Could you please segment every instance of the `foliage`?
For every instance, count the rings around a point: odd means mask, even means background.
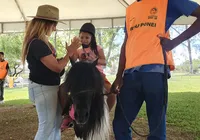
[[[23,34],[4,34],[0,35],[0,50],[4,52],[5,56],[5,58],[9,63],[10,68],[11,72],[12,77],[13,76],[17,76],[21,71],[22,73],[22,67],[20,67],[21,61],[20,62],[21,56],[22,44],[23,38]]]
[[[190,73],[190,64],[189,60],[188,60],[184,62],[180,65],[176,67],[176,71],[181,72],[185,72]],[[199,73],[200,71],[200,59],[193,59],[193,73]]]
[[[115,74],[118,66],[119,56],[123,39],[124,39],[124,36],[123,29],[119,27],[118,28],[108,29],[99,29],[97,30],[97,34],[96,36],[98,44],[102,46],[103,47],[107,62],[107,68],[110,68],[109,73],[111,74]]]
[[[97,29],[96,33],[96,37],[97,43],[98,45],[102,46],[103,49],[106,57],[107,63],[107,67],[111,68],[111,73],[115,73],[118,65],[116,65],[116,63],[118,64],[120,50],[122,42],[124,35],[122,28],[116,28],[110,29]],[[51,36],[50,40],[53,45],[55,45],[57,52],[58,58],[63,57],[65,54],[65,42],[67,42],[69,46],[71,41],[71,40],[74,36],[78,36],[79,35],[79,31],[77,30],[71,30],[73,31],[58,32],[56,33]],[[54,43],[55,41],[55,34],[56,34],[56,43]]]
[[[180,59],[184,59],[185,57],[186,64],[181,64],[181,66],[178,66],[177,70],[184,70],[184,72],[195,73],[193,72],[198,72],[193,63],[194,55],[199,55],[200,47],[200,35],[198,34],[180,44],[179,47],[181,47],[185,48],[187,53],[184,52],[180,55],[182,55],[182,58],[177,58]],[[170,34],[172,39],[175,38],[181,34],[187,29],[189,28],[189,25],[173,25],[170,29]],[[173,50],[173,53],[176,59],[177,59],[176,54],[178,54],[180,50],[181,49],[177,49],[178,47]],[[180,68],[181,67],[183,68]]]
[[[103,47],[107,62],[107,66],[105,67],[106,73],[113,74],[115,74],[118,68],[119,56],[121,48],[124,38],[124,32],[123,28],[119,27],[115,28],[104,28],[96,29],[96,39],[98,44]],[[176,48],[173,50],[173,54],[175,62],[180,60],[182,64],[179,67],[178,65],[176,71],[191,72],[189,73],[198,72],[196,66],[198,64],[194,64],[193,59],[199,59],[199,58],[194,56],[198,56],[200,57],[200,34],[197,34],[197,35],[184,42]],[[5,52],[5,56],[8,61],[11,68],[12,74],[13,76],[15,73],[15,69],[18,73],[22,68],[20,65],[21,51],[23,38],[23,34],[3,34],[1,35],[0,36],[0,50]],[[69,31],[60,31],[53,33],[51,37],[50,36],[50,41],[55,47],[57,51],[57,57],[60,58],[64,56],[66,52],[65,45],[65,41],[69,45],[71,41],[71,39],[75,36],[79,36],[79,30],[73,30]],[[177,25],[173,25],[170,29],[170,34],[172,39],[176,37],[180,34],[185,31],[185,29],[189,27],[190,26]],[[180,48],[185,51],[180,53]],[[69,65],[66,67],[69,68]]]

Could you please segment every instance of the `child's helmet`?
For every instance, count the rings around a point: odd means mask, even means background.
[[[95,35],[95,28],[93,24],[91,23],[86,23],[84,24],[83,24],[80,30],[80,32],[87,32],[93,35],[94,37]]]

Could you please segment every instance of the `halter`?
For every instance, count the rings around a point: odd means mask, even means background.
[[[76,93],[73,95],[71,95],[71,97],[72,99],[78,96],[80,96],[80,94],[86,93],[90,93],[94,95],[94,93],[97,91],[94,89],[90,90],[82,90],[78,92],[74,92]],[[114,93],[105,93],[103,94],[99,94],[103,96],[108,96]],[[94,97],[94,96],[93,95],[93,97]]]
[[[82,90],[78,92],[75,92],[75,94],[71,95],[71,93],[70,93],[72,100],[78,96],[82,95],[84,93],[88,93],[93,94],[93,99],[94,97],[94,93],[97,92],[93,89],[91,90]]]

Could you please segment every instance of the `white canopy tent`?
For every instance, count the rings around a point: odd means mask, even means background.
[[[109,27],[124,26],[125,16],[125,7],[129,4],[135,0],[0,0],[1,5],[0,6],[0,33],[23,32],[25,28],[25,22],[31,19],[26,16],[34,16],[36,13],[38,5],[48,4],[53,5],[59,8],[60,12],[60,20],[64,21],[67,25],[59,24],[58,27],[59,30],[68,30],[80,28],[81,25],[85,22],[91,22],[97,27]],[[175,24],[192,24],[195,19],[190,17],[190,19],[182,17],[176,21]],[[194,0],[199,3],[200,3],[200,0]]]

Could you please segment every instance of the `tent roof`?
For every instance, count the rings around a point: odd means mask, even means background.
[[[24,30],[26,20],[31,20],[26,16],[34,16],[36,13],[38,5],[48,4],[53,5],[59,8],[60,12],[60,20],[66,22],[66,25],[62,24],[59,24],[58,27],[59,30],[66,30],[79,28],[85,22],[92,22],[97,27],[107,27],[124,26],[125,17],[125,11],[124,0],[0,0],[1,3],[0,8],[2,12],[0,12],[0,33],[17,32],[23,32]],[[182,17],[174,23],[176,24],[191,24],[195,19],[187,19]],[[135,0],[126,0],[127,3],[131,3]],[[196,1],[200,3],[200,0],[194,0]]]

